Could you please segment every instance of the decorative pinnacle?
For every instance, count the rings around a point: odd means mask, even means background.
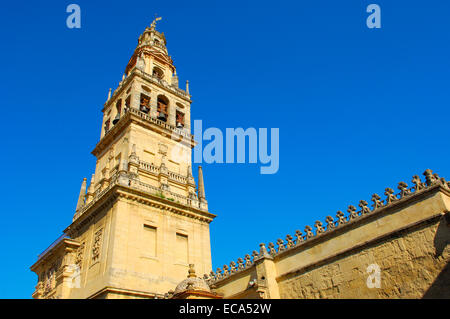
[[[198,169],[198,198],[201,199],[206,199],[205,194],[204,183],[203,179],[203,175],[202,166],[199,166]]]
[[[192,278],[197,277],[195,273],[194,264],[189,264],[188,277],[188,278]]]
[[[81,187],[77,204],[76,211],[77,211],[84,205],[84,201],[86,193],[86,184],[87,180],[85,177],[82,182]]]

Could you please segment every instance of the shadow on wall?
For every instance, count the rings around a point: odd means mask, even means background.
[[[450,266],[447,261],[447,264],[428,289],[423,296],[424,299],[435,298],[450,298]],[[442,218],[436,232],[434,239],[435,254],[434,258],[444,258],[443,254],[445,249],[450,242],[450,213],[447,213],[444,218]]]

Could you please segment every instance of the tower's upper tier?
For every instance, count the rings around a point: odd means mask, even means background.
[[[128,74],[131,69],[135,66],[138,61],[138,57],[141,57],[145,59],[150,56],[157,61],[164,65],[171,73],[175,73],[175,67],[172,59],[168,54],[166,46],[166,39],[164,33],[161,33],[156,30],[156,22],[162,18],[156,18],[152,23],[150,27],[146,27],[143,33],[139,36],[138,40],[138,44],[132,56],[129,61],[125,70],[125,74],[129,75]]]

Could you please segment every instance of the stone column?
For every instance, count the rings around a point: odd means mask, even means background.
[[[130,104],[130,108],[133,108],[139,110],[140,104],[140,91],[137,87],[136,81],[131,84],[131,90],[130,95],[131,93]]]
[[[175,127],[176,125],[176,106],[173,101],[171,101],[169,102],[168,111],[168,119],[167,123]]]

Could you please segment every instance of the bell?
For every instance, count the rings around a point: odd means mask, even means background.
[[[140,110],[145,113],[148,113],[149,112],[149,108],[145,106],[141,106]]]
[[[184,126],[181,122],[177,122],[176,127],[180,129],[184,127]]]
[[[160,120],[166,121],[164,120],[166,120],[166,116],[165,113],[161,112],[160,111],[157,118]]]
[[[120,119],[120,114],[118,113],[114,119],[112,123],[113,123],[114,126]]]

